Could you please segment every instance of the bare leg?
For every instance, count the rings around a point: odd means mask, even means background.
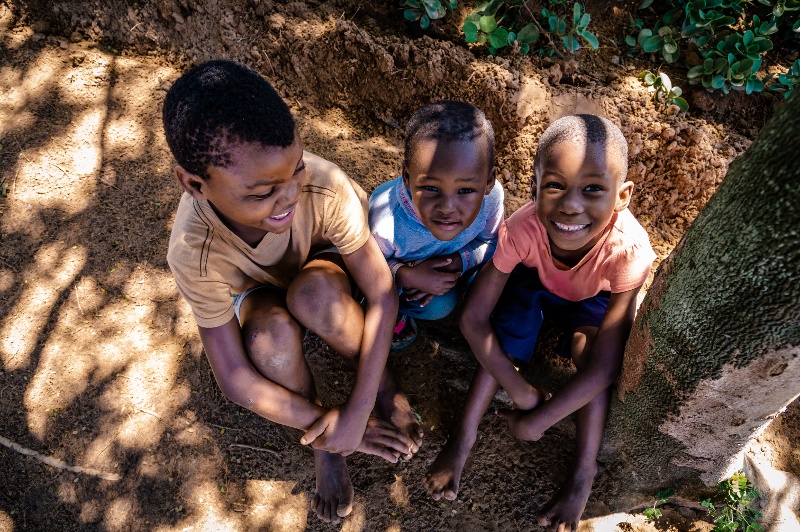
[[[601,445],[610,398],[610,389],[606,389],[576,413],[576,456],[569,476],[553,498],[541,508],[538,520],[540,525],[547,526],[549,530],[576,530],[590,494],[592,484],[597,471],[596,459]],[[576,367],[580,368],[586,363],[597,328],[584,327],[575,330],[572,343],[573,357]]]
[[[353,298],[350,280],[346,273],[340,255],[327,254],[309,262],[293,283],[286,298],[293,315],[343,357],[353,367],[357,367],[364,326],[364,311]],[[422,439],[422,428],[407,399],[388,368],[384,368],[376,400],[376,414],[382,419],[391,423],[415,442],[406,458],[417,451]]]
[[[243,302],[240,314],[244,341],[247,352],[256,369],[266,378],[290,390],[316,401],[316,391],[313,378],[302,350],[302,328],[289,313],[282,293],[265,289],[251,293]],[[345,460],[341,455],[314,450],[317,485],[313,506],[318,516],[325,521],[337,523],[352,510],[353,490]]]
[[[425,485],[430,495],[436,500],[443,498],[450,500],[455,500],[458,493],[462,471],[471,450],[476,440],[479,425],[499,387],[497,382],[482,366],[478,365],[469,388],[464,409],[460,415],[445,445],[429,468],[424,480]]]

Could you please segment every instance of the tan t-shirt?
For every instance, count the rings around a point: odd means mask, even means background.
[[[171,235],[167,258],[178,288],[191,307],[197,324],[210,329],[225,324],[234,316],[231,294],[238,294],[254,286],[267,284],[286,289],[311,256],[333,244],[343,255],[355,252],[365,244],[370,235],[366,214],[368,207],[367,196],[362,189],[334,164],[308,152],[303,152],[309,182],[303,187],[290,230],[280,234],[268,233],[254,249],[232,232],[217,216],[207,201],[196,201],[188,193],[184,193],[179,204]]]

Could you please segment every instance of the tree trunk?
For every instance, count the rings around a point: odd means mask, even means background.
[[[800,158],[800,96],[795,95],[764,128],[748,151],[732,165],[723,183],[670,256],[662,263],[635,322],[626,350],[623,372],[611,410],[602,457],[614,475],[624,479],[627,492],[619,496],[619,510],[668,486],[691,498],[741,468],[746,444],[760,433],[778,413],[800,393]]]

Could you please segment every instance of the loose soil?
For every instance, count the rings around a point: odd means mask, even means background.
[[[400,172],[403,124],[420,104],[439,99],[462,99],[480,106],[492,120],[497,136],[499,177],[506,191],[507,215],[529,200],[534,148],[542,131],[555,117],[574,112],[596,112],[619,124],[630,143],[630,179],[636,186],[631,209],[648,231],[660,260],[669,254],[723,178],[731,161],[744,151],[773,110],[761,100],[690,93],[692,111],[687,115],[653,100],[635,76],[643,67],[606,43],[597,54],[581,52],[567,59],[493,58],[464,46],[452,29],[432,29],[427,36],[402,22],[397,2],[375,5],[357,0],[274,2],[270,0],[195,0],[51,2],[9,0],[0,9],[0,437],[65,464],[121,475],[118,481],[56,467],[0,446],[0,530],[212,530],[331,530],[308,510],[314,483],[312,454],[298,444],[299,434],[268,422],[224,399],[205,359],[190,311],[177,292],[165,259],[169,232],[180,194],[161,128],[160,110],[166,90],[187,66],[221,56],[249,63],[274,83],[293,109],[305,148],[337,163],[368,191]],[[497,417],[487,413],[456,502],[435,502],[427,496],[421,482],[464,398],[476,362],[452,320],[422,326],[420,339],[410,348],[390,355],[390,362],[427,430],[424,445],[412,460],[395,465],[361,454],[349,459],[356,496],[355,510],[341,530],[535,530],[534,513],[566,475],[573,446],[574,424],[566,419],[534,444],[514,440]],[[608,515],[625,480],[610,475],[601,465],[582,528],[610,530],[710,530],[692,505],[668,506],[655,528],[637,513]],[[323,401],[332,405],[343,401],[354,380],[335,353],[310,334],[306,348]],[[797,451],[798,412],[792,405],[753,448],[780,469],[800,473]],[[550,357],[560,332],[553,327],[544,336],[529,375],[553,389],[574,370]],[[632,3],[599,2],[590,11],[601,42],[618,41]]]

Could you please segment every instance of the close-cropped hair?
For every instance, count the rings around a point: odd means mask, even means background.
[[[410,162],[415,143],[420,140],[433,140],[450,142],[455,141],[471,141],[481,136],[485,137],[488,154],[489,168],[494,167],[495,147],[494,131],[491,124],[482,111],[469,103],[458,101],[440,101],[428,104],[415,111],[406,127],[404,147],[404,164]]]
[[[213,60],[194,67],[186,72],[175,82],[166,95],[162,116],[166,140],[178,164],[188,171],[204,179],[209,179],[208,167],[228,168],[233,162],[231,148],[237,144],[256,143],[264,147],[289,147],[295,140],[295,122],[287,105],[267,80],[255,71],[237,62],[226,60]]]
[[[621,171],[621,181],[624,181],[627,175],[628,163],[628,144],[622,132],[613,122],[606,118],[590,114],[566,115],[552,123],[545,131],[539,141],[534,162],[534,171],[538,176],[540,172],[540,166],[549,155],[554,147],[562,142],[575,142],[581,145],[601,144],[609,149],[609,159],[616,161]]]

